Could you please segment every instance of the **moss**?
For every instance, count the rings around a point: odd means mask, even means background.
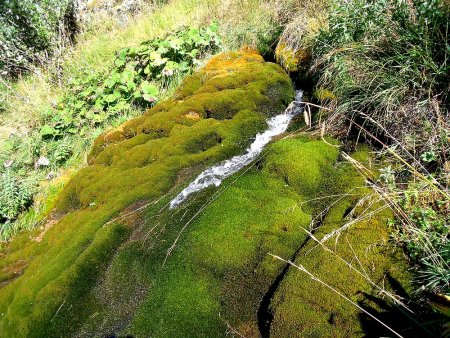
[[[311,58],[313,49],[320,31],[326,29],[327,23],[326,5],[322,2],[309,2],[299,4],[300,7],[297,10],[297,15],[286,25],[275,50],[275,55],[278,63],[280,63],[286,71],[290,72],[301,73],[298,75],[305,76],[309,70]]]
[[[310,59],[311,57],[311,51],[302,49],[294,50],[292,49],[285,44],[281,42],[277,46],[275,50],[275,55],[278,63],[280,63],[286,71],[291,72],[299,72]]]
[[[65,215],[59,222],[47,231],[40,242],[32,242],[23,235],[2,249],[2,265],[6,268],[25,258],[23,274],[0,289],[0,331],[3,336],[13,337],[30,336],[66,336],[75,331],[80,322],[88,320],[86,314],[96,301],[90,295],[100,276],[129,232],[127,227],[113,224],[103,225],[130,205],[138,201],[156,199],[167,194],[183,182],[179,175],[185,170],[193,167],[191,175],[208,165],[222,160],[241,151],[248,143],[251,136],[264,128],[267,112],[261,108],[269,101],[280,110],[284,108],[287,97],[293,98],[293,90],[289,77],[275,66],[264,62],[260,56],[250,51],[223,54],[213,58],[202,70],[185,80],[176,99],[161,104],[153,108],[137,119],[129,121],[116,130],[97,138],[89,157],[89,165],[74,176],[60,194],[56,204],[56,210]],[[282,98],[270,95],[272,86],[283,87],[285,94]],[[191,111],[196,111],[201,118],[195,121],[184,117]],[[226,88],[217,88],[217,77],[225,78]],[[204,308],[208,314],[214,309],[205,299]],[[208,93],[202,93],[202,87],[208,87]],[[234,77],[236,82],[228,80],[228,76]],[[215,113],[208,117],[207,109]]]
[[[168,337],[203,336],[222,336],[226,329],[226,323],[239,330],[259,334],[257,311],[263,296],[283,267],[282,263],[272,260],[268,252],[290,257],[307,236],[299,228],[309,226],[311,215],[300,208],[298,202],[307,198],[301,194],[306,193],[302,186],[287,185],[282,177],[274,174],[269,170],[295,153],[296,157],[305,158],[311,149],[316,149],[315,157],[284,169],[291,174],[298,170],[305,171],[311,165],[317,168],[317,176],[324,176],[333,166],[323,165],[327,160],[334,164],[338,153],[334,148],[321,141],[306,139],[279,141],[273,145],[272,155],[261,164],[261,168],[252,170],[241,176],[227,180],[217,199],[189,224],[175,249],[162,267],[168,249],[174,241],[180,230],[203,203],[201,198],[187,209],[168,215],[162,220],[154,218],[153,212],[148,213],[151,224],[164,224],[156,238],[146,243],[152,253],[146,262],[140,262],[145,266],[158,266],[149,270],[150,288],[146,299],[139,308],[131,326],[121,333],[137,336]],[[202,193],[204,197],[210,196],[210,191]]]
[[[360,198],[371,192],[360,188],[364,186],[363,178],[347,165],[342,165],[328,177],[327,194],[332,195],[338,193],[339,199],[330,197],[324,204],[330,208],[323,222],[314,235],[319,241],[351,220],[355,222],[351,227],[326,241],[325,245],[335,254],[326,251],[314,241],[310,240],[297,256],[294,263],[302,266],[316,277],[320,279],[394,327],[410,328],[411,323],[406,324],[395,310],[395,306],[390,306],[366,279],[348,267],[339,257],[349,262],[357,269],[367,274],[371,281],[390,291],[399,292],[404,298],[406,294],[398,286],[410,291],[408,267],[400,249],[394,247],[388,242],[389,236],[387,225],[387,220],[392,217],[392,212],[382,203],[378,202],[373,204],[368,200],[357,207],[349,218],[349,212]],[[272,337],[302,337],[309,336],[332,337],[365,336],[367,330],[381,335],[390,333],[383,331],[383,327],[375,324],[357,308],[326,287],[322,285],[297,269],[291,268],[275,297],[272,309],[275,314],[271,332]],[[367,151],[361,150],[354,155],[360,159],[367,158]],[[348,196],[340,195],[345,192],[350,192]],[[364,216],[372,213],[371,217]]]
[[[300,145],[297,139],[292,139],[274,144],[266,160],[269,164],[266,166],[266,170],[283,179],[286,183],[302,192],[303,195],[310,196],[321,190],[320,185],[323,181],[323,171],[332,171],[335,160],[339,153],[339,148],[330,146],[324,142],[314,142],[306,140]],[[311,161],[312,157],[316,160]]]
[[[339,150],[334,143],[302,137],[280,140],[269,146],[267,156],[245,171],[227,179],[219,189],[211,188],[199,193],[190,202],[172,211],[165,208],[171,197],[207,166],[241,152],[255,133],[265,128],[265,118],[281,109],[294,94],[289,79],[276,65],[265,63],[259,55],[248,51],[217,56],[202,70],[185,81],[174,99],[156,106],[142,116],[99,138],[92,149],[89,165],[74,176],[59,196],[56,209],[65,216],[44,234],[41,242],[31,242],[25,234],[2,249],[1,268],[7,279],[14,269],[22,270],[22,275],[0,288],[0,334],[5,337],[38,336],[99,336],[174,337],[223,336],[229,325],[247,337],[258,336],[270,328],[272,337],[358,335],[370,324],[359,312],[300,273],[271,258],[270,253],[295,260],[363,305],[378,311],[384,310],[366,281],[356,276],[331,255],[316,247],[305,232],[318,212],[327,209],[327,214],[315,235],[320,238],[343,224],[350,208],[356,204],[357,196],[345,195],[335,203],[324,197],[349,191],[364,184],[355,170],[338,162]],[[384,222],[389,213],[383,213],[359,223],[342,234],[334,249],[348,260],[354,260],[354,251],[374,282],[382,281],[389,270],[389,277],[402,281],[408,278],[401,255],[386,243],[388,232]],[[109,222],[112,218],[136,209],[149,201],[153,201],[143,213],[128,220]],[[191,111],[197,114],[195,119],[185,118]],[[366,153],[357,153],[359,160],[368,158]],[[268,327],[264,314],[274,319]],[[355,213],[362,213],[363,204]],[[363,189],[361,197],[369,192]]]
[[[319,88],[315,90],[313,94],[313,98],[320,102],[335,100],[336,98],[336,97],[333,92],[330,91],[324,88]]]
[[[278,287],[274,281],[283,274],[284,264],[268,255],[272,253],[282,257],[291,258],[363,305],[381,312],[380,302],[371,299],[377,295],[364,280],[353,273],[341,262],[309,241],[303,229],[308,227],[315,213],[331,204],[327,198],[319,202],[308,202],[315,196],[346,192],[364,183],[353,168],[337,163],[339,148],[322,141],[303,137],[282,140],[271,145],[267,157],[251,170],[225,181],[222,188],[213,195],[213,201],[198,214],[211,195],[212,190],[204,191],[191,204],[171,212],[160,208],[168,202],[169,196],[148,209],[140,219],[135,219],[133,230],[117,223],[98,229],[89,217],[103,224],[101,211],[94,208],[88,213],[75,212],[66,216],[66,227],[43,238],[53,245],[45,262],[31,262],[46,278],[39,294],[33,297],[30,287],[30,279],[19,279],[0,291],[10,288],[1,299],[2,309],[8,309],[9,321],[2,321],[2,329],[16,335],[57,336],[64,332],[74,332],[79,336],[123,335],[160,337],[223,336],[228,325],[249,337],[260,336],[262,299],[275,284],[275,295],[269,304],[274,316],[271,326],[271,336],[335,336],[360,335],[368,321],[357,311],[328,290],[290,268]],[[354,251],[373,280],[380,283],[389,271],[389,277],[402,281],[409,278],[401,254],[386,243],[387,231],[384,221],[391,214],[384,212],[371,219],[360,222],[342,234],[338,243],[331,246],[343,257],[354,261]],[[321,226],[314,235],[320,238],[343,224],[345,216],[358,197],[349,195],[332,204]],[[32,311],[33,331],[29,331],[27,307]],[[354,154],[359,160],[369,159],[366,150]],[[178,236],[178,242],[173,251],[168,252]],[[72,222],[76,227],[75,233],[67,227]],[[12,292],[13,288],[22,290],[20,296]],[[65,230],[70,238],[60,238]],[[61,261],[69,263],[61,271]],[[363,204],[355,215],[365,209]],[[67,245],[71,250],[60,250]],[[123,243],[131,230],[131,236]]]
[[[307,237],[302,228],[308,228],[314,212],[330,206],[330,200],[325,200],[307,208],[304,203],[314,196],[346,192],[364,184],[353,168],[336,163],[339,153],[337,148],[322,141],[301,138],[278,141],[271,146],[269,154],[259,166],[236,179],[232,178],[225,182],[221,193],[189,226],[182,235],[182,239],[163,267],[152,275],[152,287],[134,319],[132,326],[123,332],[138,336],[168,337],[187,336],[222,336],[229,325],[245,336],[260,336],[258,312],[262,299],[284,267],[280,262],[271,258],[268,252],[288,258],[295,257],[298,264],[307,264],[330,282],[337,281],[340,288],[368,306],[376,306],[375,302],[367,300],[369,296],[376,295],[365,280],[360,280],[348,272],[342,264],[327,253],[320,252],[311,241],[302,246]],[[271,335],[282,337],[356,334],[363,331],[359,312],[300,274],[290,271],[270,304],[275,315]],[[356,225],[342,237],[345,244],[347,238],[373,280],[380,282],[387,274],[403,283],[411,277],[405,272],[407,268],[400,253],[385,243],[387,237],[386,218],[390,216],[388,212]],[[356,196],[348,196],[333,205],[316,235],[320,238],[343,223],[344,216],[357,200]],[[162,222],[176,234],[185,223],[176,216],[170,221]],[[164,238],[172,238],[160,253],[159,259],[153,256],[152,263],[163,261],[167,250],[174,239],[166,234]],[[337,248],[340,255],[350,259],[353,252],[348,246],[339,244]],[[362,151],[354,155],[360,159],[367,158],[366,152]],[[194,212],[201,206],[201,200],[193,208]],[[360,197],[369,192],[363,190]]]

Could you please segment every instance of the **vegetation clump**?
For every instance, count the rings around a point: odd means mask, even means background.
[[[379,157],[387,162],[375,190],[395,205],[397,234],[395,238],[406,247],[412,260],[417,263],[417,280],[427,291],[448,293],[450,285],[448,259],[450,244],[448,237],[449,215],[445,206],[449,204],[448,177],[448,157],[450,152],[448,116],[449,110],[448,61],[450,42],[449,34],[450,10],[445,0],[408,2],[393,0],[385,0],[370,4],[365,1],[335,2],[330,10],[328,29],[323,30],[318,37],[313,50],[313,70],[317,72],[319,87],[333,93],[335,99],[328,97],[320,103],[333,110],[326,124],[329,130],[341,135],[349,131],[351,139],[355,134],[361,136],[380,149]]]
[[[1,189],[0,194],[0,222],[8,222],[14,219],[24,210],[29,206],[32,200],[31,191],[31,187],[27,186],[27,182],[17,180],[17,178],[13,176],[9,170],[7,170],[1,174],[0,181],[0,185]]]
[[[278,62],[290,73],[297,74],[301,79],[305,79],[309,71],[313,48],[317,37],[322,29],[327,26],[327,15],[329,4],[329,0],[317,0],[313,1],[301,1],[295,2],[294,7],[290,13],[290,17],[283,29],[275,49],[275,56]]]
[[[43,0],[34,1],[28,0],[22,0],[20,1],[2,1],[0,8],[0,75],[8,77],[13,77],[23,73],[26,73],[33,69],[36,64],[42,64],[48,59],[48,55],[53,53],[56,49],[63,35],[72,36],[76,33],[77,27],[76,18],[76,2],[72,0],[59,0],[55,1]]]
[[[96,126],[103,125],[122,112],[130,109],[132,105],[137,107],[146,108],[152,106],[159,98],[159,92],[161,88],[166,89],[173,81],[192,71],[194,67],[199,65],[206,54],[212,54],[217,51],[220,45],[220,40],[217,33],[218,25],[213,24],[207,27],[198,29],[190,28],[181,28],[172,34],[144,42],[138,46],[121,49],[117,54],[113,68],[109,70],[108,75],[100,74],[85,74],[81,77],[70,81],[72,88],[64,97],[60,98],[55,108],[48,112],[49,117],[47,123],[41,128],[40,133],[43,138],[54,138],[69,134],[85,134],[88,129]]]

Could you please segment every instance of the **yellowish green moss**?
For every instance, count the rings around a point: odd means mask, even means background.
[[[92,313],[81,329],[89,335],[98,335],[119,326],[121,322],[127,322],[126,327],[115,331],[124,335],[162,337],[172,337],[223,336],[229,324],[248,336],[259,336],[258,309],[262,298],[284,265],[268,256],[269,251],[290,258],[307,237],[301,228],[308,226],[311,220],[311,213],[299,206],[306,196],[319,193],[322,180],[331,172],[338,155],[338,149],[324,142],[302,138],[277,142],[270,147],[269,154],[259,165],[246,173],[225,181],[215,200],[182,231],[187,222],[191,219],[211,194],[211,190],[200,193],[192,204],[170,213],[165,212],[155,215],[155,210],[150,210],[145,217],[147,221],[141,233],[152,232],[143,245],[132,242],[126,243],[117,254],[105,277],[105,281],[92,296],[96,305],[91,308]],[[146,296],[132,315],[127,311],[112,310],[121,302],[121,309],[129,309],[139,291],[133,286],[140,283],[147,285]],[[140,272],[134,272],[130,283],[119,276],[129,275],[129,266],[140,266]],[[167,251],[180,233],[180,239],[172,253],[166,259]],[[286,175],[293,178],[288,182],[284,179]],[[305,183],[301,179],[313,181],[309,184]]]
[[[302,75],[305,75],[309,68],[308,64],[311,59],[313,46],[320,31],[326,27],[327,17],[324,10],[324,3],[318,2],[310,2],[300,3],[295,18],[288,23],[284,28],[275,50],[275,55],[277,60],[287,72],[298,72]]]
[[[355,170],[342,163],[330,177],[324,193],[330,197],[322,202],[322,207],[330,207],[322,223],[314,235],[320,241],[347,223],[354,221],[352,225],[324,242],[331,252],[327,251],[315,241],[309,240],[307,244],[299,253],[294,262],[305,269],[379,318],[398,330],[410,329],[412,322],[402,322],[406,318],[397,312],[392,302],[386,302],[386,298],[368,280],[387,290],[396,292],[404,297],[412,290],[409,284],[412,276],[407,272],[408,267],[400,249],[388,244],[389,236],[387,222],[393,213],[382,203],[368,200],[360,205],[349,215],[359,199],[370,193],[369,189],[363,188],[364,184],[362,177],[356,174]],[[271,337],[350,337],[366,336],[369,332],[377,335],[389,335],[390,333],[348,301],[299,270],[291,267],[274,299],[271,310],[275,313],[271,331]],[[361,151],[354,154],[359,160],[368,159],[367,151]],[[368,278],[367,279],[350,268],[343,260],[349,263]],[[342,195],[348,191],[348,196]]]
[[[333,92],[330,91],[324,88],[321,87],[316,90],[315,90],[313,94],[313,98],[320,102],[335,100],[336,98],[336,97]]]
[[[275,50],[275,55],[278,63],[280,63],[286,71],[291,72],[299,72],[303,66],[304,67],[305,63],[309,61],[311,57],[310,51],[302,49],[294,50],[283,43],[281,41],[277,46]]]

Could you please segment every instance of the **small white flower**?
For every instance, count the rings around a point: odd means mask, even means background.
[[[48,166],[50,164],[50,160],[47,158],[43,156],[42,156],[36,161],[35,166],[37,168],[38,168],[42,166]]]
[[[162,74],[165,76],[172,76],[174,73],[174,71],[170,69],[163,69]]]
[[[3,164],[5,168],[10,168],[12,166],[13,162],[13,160],[5,160]]]

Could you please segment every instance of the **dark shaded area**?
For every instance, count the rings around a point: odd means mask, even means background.
[[[277,63],[275,54],[275,50],[279,40],[280,35],[283,31],[283,26],[279,26],[272,32],[258,36],[258,42],[257,49],[263,57],[266,62],[270,62]]]
[[[289,271],[292,264],[286,263],[281,272],[270,286],[268,290],[263,297],[257,312],[258,327],[262,338],[266,338],[270,337],[270,332],[271,326],[274,316],[271,306],[272,299],[279,287],[281,283]],[[290,260],[290,261],[294,263],[301,250],[306,246],[309,241],[311,237],[309,235],[302,243],[299,248],[295,251]],[[316,229],[322,224],[318,224],[318,226],[314,228]],[[322,216],[320,223],[324,218]],[[311,231],[314,233],[314,230]]]
[[[440,325],[443,319],[437,314],[433,313],[428,309],[421,306],[412,301],[408,301],[411,297],[396,279],[387,273],[386,277],[387,285],[394,293],[402,298],[404,302],[416,315],[409,312],[402,307],[394,304],[380,297],[368,294],[363,292],[364,300],[358,302],[359,306],[395,331],[399,334],[405,337],[439,337]],[[361,311],[359,318],[365,337],[391,337],[396,335],[367,314]]]
[[[257,312],[258,326],[260,333],[262,338],[266,338],[270,337],[270,332],[271,324],[274,318],[274,314],[271,308],[271,303],[272,299],[281,283],[289,270],[291,264],[286,264],[283,268],[281,272],[270,286],[268,290],[263,297]],[[309,236],[303,243],[299,250],[298,248],[291,259],[293,262],[301,249],[305,245],[309,238]]]

